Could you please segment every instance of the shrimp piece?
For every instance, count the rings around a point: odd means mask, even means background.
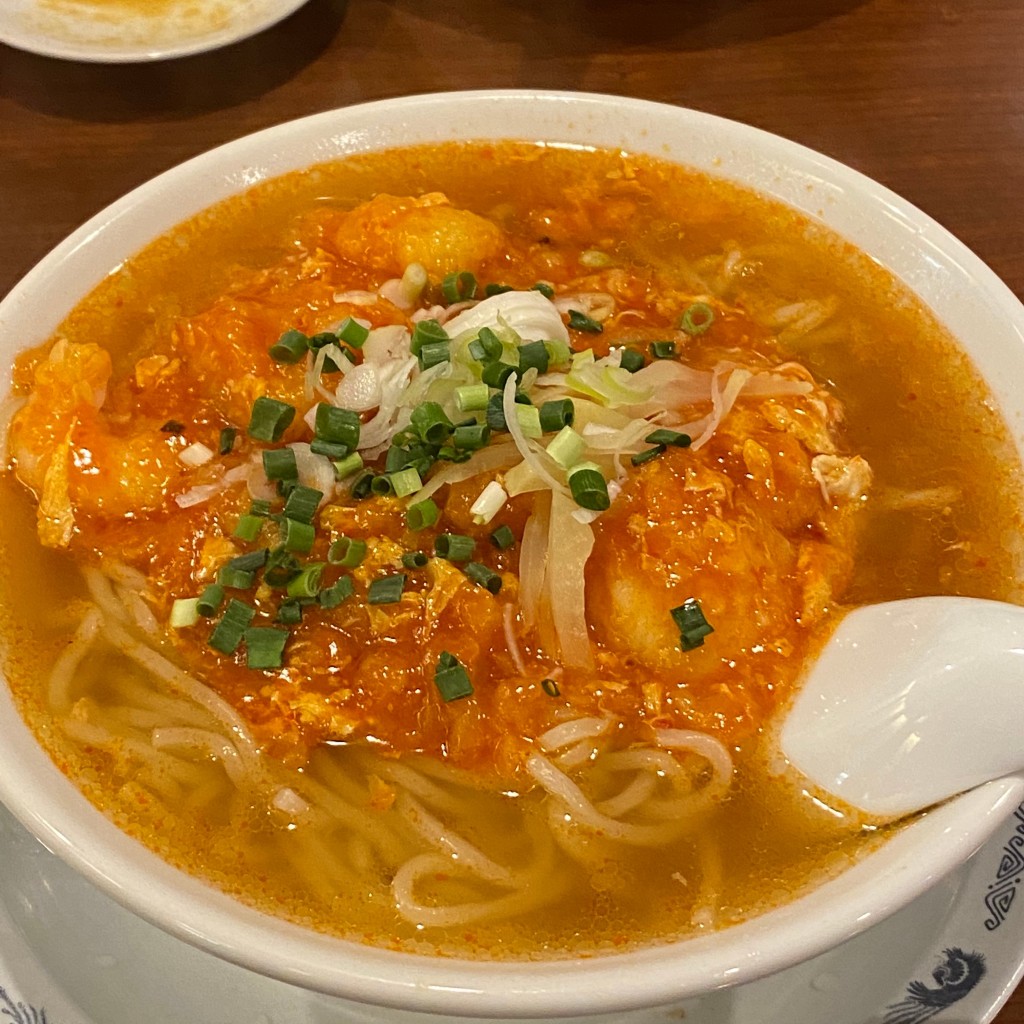
[[[334,241],[340,254],[350,262],[370,266],[389,275],[400,275],[411,262],[421,263],[434,278],[456,270],[478,271],[484,265],[498,258],[507,248],[503,232],[492,222],[470,211],[451,206],[446,197],[439,193],[432,193],[419,197],[398,197],[382,194],[354,209],[341,219]]]
[[[156,425],[141,424],[135,433],[115,434],[102,411],[112,370],[109,354],[97,344],[73,344],[60,339],[35,369],[33,386],[26,401],[11,422],[9,444],[17,477],[39,496],[38,529],[41,542],[52,547],[65,547],[71,542],[79,514],[114,517],[155,508],[162,503],[170,486],[181,478],[184,468],[177,458],[174,439],[161,433]]]

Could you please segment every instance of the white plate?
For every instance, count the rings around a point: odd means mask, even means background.
[[[9,1024],[191,1024],[429,1024],[443,1019],[405,1011],[374,1008],[319,995],[246,971],[186,945],[120,907],[46,850],[0,806],[0,1016]],[[935,1017],[938,1024],[985,1024],[998,1012],[1024,972],[1024,808],[1024,803],[972,860],[899,913],[829,953],[761,981],[668,1007],[587,1018],[587,1024],[741,1024],[920,1024]]]
[[[183,56],[215,49],[243,39],[281,21],[308,0],[0,0],[0,41],[20,49],[63,59],[109,63],[143,62]]]

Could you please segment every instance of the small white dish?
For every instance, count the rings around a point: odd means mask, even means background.
[[[190,947],[123,909],[48,852],[0,806],[0,960],[0,1015],[16,1024],[132,1024],[143,1018],[150,1024],[370,1024],[436,1024],[442,1019],[400,1010],[375,1008],[313,993],[250,972]],[[986,1024],[996,1015],[1024,974],[1024,803],[980,852],[902,911],[832,951],[769,978],[731,989],[653,1009],[587,1017],[588,1024],[779,1024],[920,1024],[932,1018],[967,1024]],[[579,1022],[581,1018],[562,1018],[557,1024]]]
[[[308,0],[6,0],[0,6],[0,40],[15,48],[55,58],[100,63],[140,63],[190,55],[224,47],[272,26],[300,8]]]

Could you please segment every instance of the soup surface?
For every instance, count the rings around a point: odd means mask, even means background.
[[[256,907],[326,932],[413,951],[505,958],[591,954],[723,927],[776,905],[847,866],[885,836],[885,829],[800,788],[772,753],[772,728],[810,657],[846,607],[932,592],[1018,599],[1019,470],[999,420],[965,358],[911,298],[863,255],[790,211],[735,186],[647,158],[510,143],[437,146],[357,157],[265,183],[194,218],[118,268],[16,367],[0,530],[5,671],[24,715],[60,768],[116,823],[169,860]]]

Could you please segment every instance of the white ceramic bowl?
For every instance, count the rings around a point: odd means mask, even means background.
[[[814,217],[876,258],[915,291],[957,337],[989,383],[1018,442],[1024,445],[1024,345],[1024,308],[980,260],[923,213],[858,173],[806,149],[755,129],[697,112],[622,98],[582,94],[505,91],[420,96],[327,112],[259,133],[203,155],[145,184],[86,223],[31,271],[0,305],[0,393],[8,389],[14,351],[44,340],[73,305],[112,268],[159,234],[212,203],[269,177],[339,156],[425,141],[505,137],[613,147],[665,157],[744,183]],[[0,688],[0,713],[6,726],[0,749],[0,797],[42,842],[126,906],[181,938],[226,959],[301,986],[374,1004],[441,1015],[524,1017],[595,1014],[662,1004],[766,975],[836,946],[906,904],[971,854],[1024,797],[1024,778],[996,781],[951,802],[906,830],[841,877],[798,901],[721,933],[632,953],[572,961],[496,964],[418,957],[349,944],[269,918],[172,869],[108,823],[55,768],[20,721],[7,691]]]

